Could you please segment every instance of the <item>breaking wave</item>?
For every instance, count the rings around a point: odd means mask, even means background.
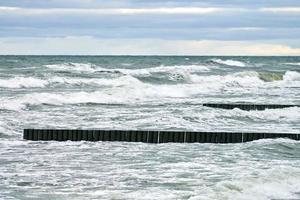
[[[108,79],[102,78],[103,79],[91,78],[81,78],[61,77],[57,76],[55,77],[51,77],[47,79],[41,79],[29,77],[17,77],[9,79],[0,79],[0,88],[43,88],[48,86],[52,84],[57,84],[78,85],[85,85],[106,86],[120,86],[128,84],[133,84],[137,82],[138,80],[132,76],[127,75],[112,79]]]
[[[283,64],[289,65],[300,66],[300,62],[296,62],[298,63],[285,63]]]
[[[249,111],[239,110],[241,109],[236,108],[232,110],[230,110],[227,114],[229,115],[243,117],[247,117],[253,119],[253,120],[262,121],[267,120],[265,119],[276,121],[280,120],[282,122],[287,122],[291,121],[300,120],[300,107],[288,107],[290,108],[274,109],[267,109],[263,112],[255,110]]]
[[[284,86],[288,83],[298,84],[300,80],[300,73],[295,71],[287,71],[285,74],[279,73],[247,71],[224,75],[207,75],[207,76],[195,74],[193,73],[195,69],[193,67],[185,69],[184,71],[173,71],[174,67],[163,67],[163,69],[157,68],[152,68],[152,70],[147,70],[144,74],[152,72],[162,72],[164,69],[167,77],[163,77],[163,82],[157,82],[157,84],[162,85],[166,84],[168,80],[170,80],[178,84],[201,84],[202,88],[210,83],[210,87],[216,88],[213,86],[219,85],[219,87],[223,86],[243,86],[247,87],[264,85],[269,86],[265,83],[272,82]],[[97,87],[106,86],[115,86],[113,87],[128,85],[132,85],[138,83],[147,83],[147,79],[137,76],[133,70],[129,71],[123,75],[117,77],[105,78],[87,78],[73,77],[57,76],[45,78],[23,77],[16,77],[8,79],[0,79],[0,88],[42,88],[55,85],[55,84],[64,85],[89,85]],[[149,75],[155,80],[156,76],[154,75]],[[140,75],[143,72],[139,70],[138,74]],[[190,69],[193,72],[189,72]]]
[[[46,80],[44,80],[32,77],[13,77],[15,78],[7,79],[0,79],[0,88],[29,88],[40,87],[44,87],[50,83]]]
[[[152,73],[161,73],[174,71],[193,72],[200,72],[207,71],[211,70],[206,66],[202,65],[184,65],[164,66],[165,65],[155,67],[147,68],[136,69],[122,68],[109,69],[94,65],[90,63],[62,63],[64,64],[60,64],[46,65],[45,66],[49,68],[57,71],[84,72],[88,72],[92,73],[96,72],[101,73],[101,72],[105,73],[113,73],[131,75],[149,75]]]
[[[283,76],[283,80],[288,81],[300,81],[300,73],[295,71],[287,71]]]
[[[265,82],[282,81],[286,82],[293,81],[300,81],[300,73],[295,71],[286,71],[285,73],[281,73],[263,72],[250,71],[247,71],[243,72],[239,72],[234,74],[234,76],[249,77],[256,77]]]
[[[201,92],[202,88],[191,88],[190,85],[181,85],[179,88],[175,85],[162,85],[158,86],[149,84],[142,83],[137,80],[134,84],[128,84],[123,87],[116,87],[93,92],[76,92],[54,93],[35,93],[27,94],[23,96],[19,96],[14,98],[6,98],[0,99],[0,109],[7,110],[18,110],[25,109],[29,106],[46,104],[47,105],[81,104],[86,104],[90,103],[99,104],[133,104],[141,102],[145,102],[159,99],[162,101],[166,98],[181,98],[188,97],[194,93]]]
[[[95,68],[96,66],[89,63],[64,63],[60,64],[51,64],[45,65],[45,67],[58,71],[72,71],[89,72],[95,72],[96,70]]]
[[[229,60],[216,59],[212,59],[212,62],[224,65],[233,66],[241,67],[245,67],[246,65],[247,64],[241,61],[234,60],[228,59]]]
[[[219,93],[225,90],[228,91],[235,91],[246,92],[251,88],[256,89],[259,87],[272,88],[274,85],[268,85],[265,81],[261,79],[259,73],[249,71],[251,72],[237,73],[223,76],[217,75],[205,76],[201,76],[193,74],[189,75],[189,82],[178,84],[154,84],[146,83],[132,76],[128,75],[113,79],[77,79],[53,78],[47,81],[54,82],[60,82],[70,84],[96,84],[99,86],[108,85],[113,86],[108,88],[100,88],[93,92],[38,93],[32,93],[12,99],[3,99],[0,105],[0,109],[17,110],[26,108],[27,105],[33,105],[48,104],[52,105],[75,104],[87,103],[122,104],[127,104],[151,101],[164,101],[167,97],[168,101],[178,98],[191,98],[196,95]],[[300,73],[287,71],[283,76],[283,80],[278,81],[277,87],[279,83],[284,86],[285,84],[289,85],[292,80],[300,81]]]
[[[226,76],[217,75],[205,76],[191,75],[191,78],[192,82],[197,83],[205,83],[203,82],[214,84],[214,85],[219,84],[229,85],[236,84],[237,86],[254,87],[261,86],[263,85],[267,87],[268,86],[273,86],[269,84],[266,83],[269,82],[273,82],[283,86],[290,83],[290,82],[294,82],[298,83],[300,80],[300,73],[293,71],[288,71],[284,74],[279,74],[267,72],[246,71],[244,72],[240,72],[232,74],[224,75]]]

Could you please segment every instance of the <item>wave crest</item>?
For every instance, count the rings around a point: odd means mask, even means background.
[[[28,88],[41,87],[45,87],[48,83],[48,81],[32,77],[13,77],[15,78],[7,79],[0,79],[0,88]]]
[[[224,65],[230,66],[245,67],[246,67],[246,63],[243,63],[245,62],[230,59],[226,60],[218,59],[212,59],[212,62]]]
[[[273,82],[280,85],[284,85],[288,83],[299,84],[300,78],[300,73],[295,71],[288,71],[284,74],[280,73],[265,72],[247,71],[230,74],[222,76],[220,75],[212,75],[206,76],[194,74],[193,72],[189,72],[188,70],[194,70],[192,66],[191,68],[180,71],[173,71],[171,70],[167,72],[167,76],[162,78],[161,82],[153,83],[161,85],[168,84],[168,80],[170,80],[177,84],[192,84],[194,83],[198,84],[200,83],[204,85],[211,84],[211,87],[222,84],[226,86],[234,86],[234,84],[247,87],[252,86],[254,87],[262,85],[268,82]],[[0,88],[43,88],[48,86],[52,86],[56,84],[79,85],[89,85],[98,87],[105,86],[112,86],[114,87],[127,85],[140,84],[148,80],[143,78],[137,78],[129,73],[129,75],[123,75],[113,78],[82,78],[58,76],[51,77],[47,78],[21,77],[17,77],[9,79],[0,79]],[[151,75],[155,81],[157,77],[155,75]],[[155,71],[163,71],[160,69],[156,69]],[[168,67],[163,69],[168,71]],[[140,71],[139,70],[139,74],[144,72]],[[145,72],[149,74],[149,71]]]
[[[211,70],[206,66],[202,65],[184,65],[164,66],[165,65],[148,68],[133,69],[127,68],[115,68],[111,69],[105,68],[89,63],[64,63],[60,64],[44,65],[48,68],[58,71],[68,71],[73,72],[71,71],[80,72],[88,72],[92,73],[96,72],[113,73],[131,75],[149,75],[152,73],[157,73],[172,72],[177,71],[194,72],[198,72],[207,71]]]
[[[90,72],[95,72],[95,66],[89,63],[63,63],[59,64],[51,64],[45,65],[45,67],[58,71],[73,71]]]

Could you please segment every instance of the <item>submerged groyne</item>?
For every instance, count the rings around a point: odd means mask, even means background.
[[[23,134],[23,139],[28,140],[39,141],[37,140],[46,141],[50,140],[59,141],[68,141],[66,140],[75,141],[114,141],[133,142],[156,143],[166,143],[170,142],[183,143],[241,143],[260,139],[269,138],[287,138],[295,140],[300,140],[300,134],[294,133],[278,133],[234,132],[201,132],[179,131],[165,131],[143,130],[87,130],[65,129],[24,129]]]

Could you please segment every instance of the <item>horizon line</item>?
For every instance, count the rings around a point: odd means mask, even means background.
[[[152,55],[144,54],[133,54],[135,55],[129,54],[130,55],[122,54],[0,54],[0,56],[117,56],[133,56],[131,57],[137,56],[135,57],[142,56],[150,56],[148,57],[154,56],[169,57],[167,56],[178,57],[211,57],[215,56],[222,57],[300,57],[300,55],[183,55],[175,55],[169,54],[171,55],[165,54],[160,54],[162,55],[156,54],[150,54]]]

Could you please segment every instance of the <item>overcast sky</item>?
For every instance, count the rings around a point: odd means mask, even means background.
[[[131,55],[271,55],[300,55],[300,0],[207,0],[203,1],[187,0],[106,0],[0,0],[0,54],[79,54],[108,55],[114,54]]]

